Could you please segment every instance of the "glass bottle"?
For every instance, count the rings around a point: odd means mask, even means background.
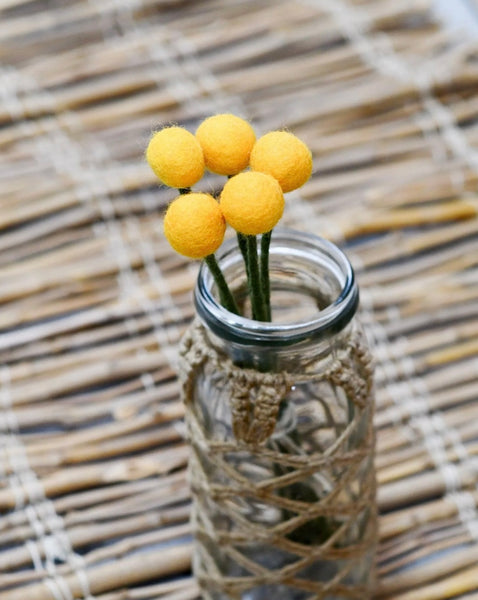
[[[206,267],[200,269],[194,296],[198,318],[186,336],[182,354],[186,364],[184,385],[191,449],[190,476],[193,499],[192,520],[195,537],[194,571],[201,587],[202,597],[209,600],[293,600],[354,598],[365,600],[372,595],[376,535],[372,371],[365,339],[355,315],[358,303],[358,289],[350,263],[336,246],[318,237],[279,228],[273,232],[270,254],[272,323],[264,323],[230,313],[218,303],[214,281]],[[242,257],[236,243],[229,241],[216,256],[238,303],[248,315],[247,287]],[[273,427],[257,427],[257,406],[264,385],[276,406],[272,411]],[[238,389],[243,383],[247,387],[237,408]]]

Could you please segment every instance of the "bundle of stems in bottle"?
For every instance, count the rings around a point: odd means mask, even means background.
[[[289,131],[272,131],[256,140],[255,132],[248,122],[232,114],[220,114],[204,119],[194,135],[186,129],[175,126],[166,127],[153,134],[146,151],[146,159],[156,175],[164,184],[179,189],[179,194],[169,206],[164,219],[165,234],[172,247],[179,253],[193,259],[204,259],[215,280],[221,304],[229,311],[240,315],[239,308],[214,254],[222,244],[227,224],[237,232],[238,245],[244,259],[253,320],[271,321],[269,263],[269,252],[272,230],[281,218],[284,208],[284,193],[298,188],[308,180],[312,172],[312,155],[306,145]],[[205,170],[228,177],[218,199],[209,194],[191,191],[191,187],[202,178]],[[258,251],[258,236],[260,236],[260,255]]]

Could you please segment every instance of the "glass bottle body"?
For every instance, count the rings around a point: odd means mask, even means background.
[[[355,317],[358,294],[349,262],[338,249],[321,239],[283,230],[273,236],[270,259],[272,323],[262,323],[228,313],[215,302],[213,282],[205,269],[201,270],[195,296],[203,345],[215,359],[200,361],[191,378],[190,439],[193,451],[190,468],[196,548],[193,566],[205,597],[214,600],[237,598],[244,600],[303,600],[315,597],[327,600],[355,597],[365,599],[371,596],[376,528],[371,379],[370,363],[363,334]],[[256,372],[260,384],[247,388],[246,409],[252,429],[262,386],[274,387],[274,373],[286,374],[286,385],[277,388],[277,409],[270,435],[238,439],[237,418],[245,418],[230,399],[236,395],[241,370],[247,377]],[[238,250],[231,244],[217,257],[239,302],[246,304],[245,282]],[[201,442],[194,435],[200,428]]]

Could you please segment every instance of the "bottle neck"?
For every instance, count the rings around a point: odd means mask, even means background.
[[[208,331],[213,335],[216,343],[222,345],[227,354],[233,357],[248,354],[264,355],[274,352],[280,354],[294,353],[312,346],[318,348],[346,330],[356,311],[358,303],[358,289],[350,262],[336,246],[319,237],[290,230],[278,228],[273,232],[270,249],[270,266],[272,322],[264,322],[231,313],[219,304],[213,278],[205,264],[201,266],[195,291],[195,304],[198,315]],[[245,300],[247,285],[242,256],[235,240],[229,240],[217,253],[218,262],[232,291],[240,305],[248,306]]]

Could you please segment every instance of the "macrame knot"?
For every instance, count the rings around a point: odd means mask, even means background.
[[[183,398],[186,403],[190,402],[192,398],[192,382],[194,373],[206,360],[211,362],[214,367],[218,377],[226,379],[230,390],[230,404],[232,415],[232,428],[236,440],[251,445],[263,444],[273,433],[276,423],[280,405],[291,386],[289,374],[283,372],[275,373],[269,372],[265,373],[250,369],[239,367],[229,359],[224,357],[219,358],[218,353],[206,342],[204,329],[198,321],[191,325],[182,338],[179,353],[179,374],[183,387]]]
[[[231,387],[231,395],[230,400],[231,404],[233,433],[237,441],[241,441],[253,445],[262,444],[271,436],[275,428],[280,405],[290,387],[289,378],[286,373],[263,373],[248,369],[240,369],[236,367],[228,372],[228,376]]]

